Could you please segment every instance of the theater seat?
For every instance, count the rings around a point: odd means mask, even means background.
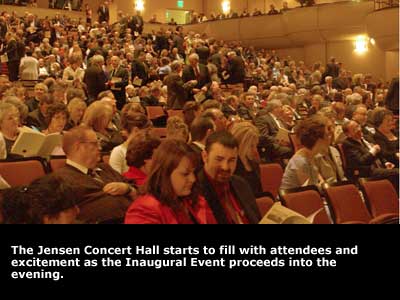
[[[53,172],[65,166],[66,164],[66,159],[65,157],[63,158],[52,158],[49,160],[49,164],[52,172]]]
[[[166,128],[152,128],[152,130],[151,130],[153,134],[154,134],[160,138],[165,138],[167,134],[167,132]]]
[[[310,216],[318,211],[320,211],[315,217],[312,224],[332,224],[325,210],[324,203],[318,190],[316,186],[307,186],[288,190],[279,190],[279,194],[282,204],[288,208],[293,210],[297,212],[306,217]]]
[[[257,198],[256,201],[260,214],[263,217],[270,209],[273,205],[274,204],[274,200],[269,197],[260,197],[262,198]]]
[[[276,163],[272,163],[274,164],[261,164],[260,167],[260,176],[263,192],[268,192],[272,194],[274,198],[276,198],[278,194],[279,187],[280,187],[283,175],[283,171],[282,166]]]
[[[366,204],[373,217],[377,217],[392,214],[393,218],[399,217],[399,200],[396,192],[393,186],[390,181],[386,180],[376,180],[360,179],[360,183],[366,202]]]
[[[177,116],[181,118],[183,121],[184,117],[183,110],[169,110],[167,111],[168,117],[170,117]]]
[[[349,224],[361,223],[365,224],[369,223],[376,224],[393,223],[393,217],[389,215],[378,216],[377,218],[372,218],[365,205],[362,199],[359,191],[355,185],[346,183],[339,183],[341,184],[328,185],[324,185],[324,189],[326,193],[329,206],[330,206],[335,223],[342,224],[348,223]]]
[[[42,177],[46,175],[47,166],[44,160],[40,158],[28,158],[30,159],[25,159],[7,162],[0,162],[0,173],[9,185],[13,187],[18,186],[24,185],[28,185],[35,180]]]

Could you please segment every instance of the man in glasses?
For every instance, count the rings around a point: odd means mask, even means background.
[[[136,196],[136,190],[126,183],[121,175],[112,169],[109,165],[102,163],[99,164],[100,158],[99,146],[95,132],[88,127],[80,126],[73,129],[65,133],[63,140],[63,149],[67,157],[66,166],[56,171],[53,175],[61,178],[75,188],[78,199],[77,203],[80,209],[80,213],[78,219],[87,223],[117,223],[122,220],[129,205],[131,200]]]

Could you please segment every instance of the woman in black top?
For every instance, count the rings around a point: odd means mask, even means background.
[[[392,112],[386,109],[382,109],[374,112],[373,117],[374,124],[376,131],[374,138],[375,142],[381,147],[381,153],[384,158],[388,161],[392,163],[397,167],[399,166],[399,146],[398,137],[392,132],[395,128],[395,123]]]

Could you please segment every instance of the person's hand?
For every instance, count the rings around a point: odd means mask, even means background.
[[[381,147],[380,146],[376,144],[376,145],[373,146],[370,151],[374,156],[381,151]]]
[[[394,164],[390,162],[386,162],[385,165],[386,169],[392,169],[396,166]]]
[[[197,94],[202,90],[195,88],[191,91],[195,94]]]
[[[202,92],[207,93],[208,89],[205,85],[201,90]]]
[[[127,194],[130,190],[130,186],[128,184],[120,182],[112,182],[114,183],[110,183],[104,186],[103,191],[108,194],[114,196],[118,196]]]

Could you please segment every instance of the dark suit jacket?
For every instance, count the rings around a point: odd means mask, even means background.
[[[107,6],[101,5],[98,9],[98,11],[97,11],[99,23],[102,23],[103,21],[108,22],[109,20],[109,10]]]
[[[194,87],[200,89],[205,86],[209,87],[211,83],[211,81],[207,67],[205,65],[199,64],[200,73],[198,78],[197,79],[193,68],[189,65],[185,66],[184,70],[183,71],[182,78],[185,83],[192,80],[197,80],[198,82],[197,86]]]
[[[138,60],[134,60],[132,63],[132,81],[137,75],[141,80],[142,78],[142,86],[146,85],[148,80],[148,69],[145,65],[145,63],[141,62]]]
[[[103,71],[100,67],[93,65],[87,68],[85,72],[83,81],[87,86],[87,90],[89,98],[89,100],[93,100],[96,99],[99,93],[106,90],[108,88],[106,84],[108,80],[108,79]]]
[[[186,90],[184,86],[184,82],[180,75],[176,73],[170,73],[164,80],[164,84],[167,85],[168,93],[168,97],[167,104],[169,108],[174,109],[182,109],[184,105],[188,99],[188,90]]]
[[[42,113],[41,113],[39,108],[37,108],[37,109],[29,113],[26,120],[26,124],[30,127],[30,126],[34,126],[35,127],[41,131],[46,129],[48,126],[47,122],[46,122],[45,118]]]
[[[207,62],[210,55],[210,49],[208,47],[204,46],[203,46],[201,47],[200,47],[195,50],[196,52],[199,56],[199,63],[205,65],[207,65]]]
[[[110,73],[110,79],[111,81],[112,77],[121,78],[121,82],[116,83],[114,87],[115,87],[115,89],[111,89],[117,101],[118,105],[118,109],[122,109],[123,104],[124,105],[126,101],[126,97],[125,88],[129,83],[129,74],[127,69],[121,66],[120,65],[114,74]]]
[[[232,107],[225,103],[222,104],[222,109],[221,109],[224,114],[226,118],[228,118],[232,116],[237,116],[238,114],[237,110],[234,110]]]
[[[112,196],[107,194],[102,191],[105,185],[112,182],[124,182],[123,177],[106,164],[100,164],[97,166],[103,170],[98,173],[103,182],[99,182],[90,176],[69,165],[62,168],[53,173],[52,176],[56,176],[72,186],[75,191],[77,196],[76,200],[80,209],[80,213],[78,219],[86,223],[95,223],[118,219],[124,220],[123,219],[131,201],[126,196]]]
[[[381,155],[373,156],[369,151],[368,147],[349,137],[343,142],[343,149],[345,154],[346,162],[346,169],[345,171],[348,178],[354,178],[354,171],[357,170],[359,171],[359,177],[371,177],[373,168],[376,168],[375,162],[378,158],[384,164],[386,161]]]
[[[8,58],[8,62],[18,62],[20,59],[18,53],[18,46],[16,40],[12,39],[7,44],[4,52],[7,53]]]
[[[230,75],[229,80],[228,78],[227,82],[232,84],[243,83],[245,78],[245,68],[243,59],[239,56],[235,56],[229,63],[228,71]]]
[[[279,130],[279,128],[275,121],[271,116],[270,114],[265,112],[266,111],[260,111],[256,118],[254,122],[256,126],[259,130],[260,131],[260,135],[268,138],[271,142],[275,142],[275,137]]]
[[[250,187],[245,180],[238,176],[234,175],[231,179],[230,184],[233,194],[237,200],[244,212],[249,222],[253,224],[257,224],[261,219],[260,215],[255,199],[254,195]],[[226,218],[225,211],[221,205],[215,190],[213,189],[212,185],[209,181],[203,170],[198,173],[197,179],[201,189],[202,195],[204,196],[213,212],[214,216],[219,224],[227,224],[228,222]]]
[[[133,19],[134,31],[133,30],[132,35],[135,30],[136,31],[140,34],[142,34],[143,30],[144,22],[142,16],[136,16],[138,15],[134,16],[133,15]]]
[[[376,130],[376,132],[374,136],[374,140],[381,148],[381,153],[384,158],[388,161],[394,164],[395,164],[397,168],[399,165],[399,160],[395,154],[399,152],[399,147],[398,140],[396,141],[391,141],[384,135],[378,130]]]

